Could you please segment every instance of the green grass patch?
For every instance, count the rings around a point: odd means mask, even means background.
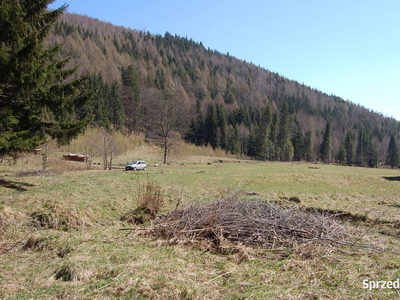
[[[14,166],[0,164],[0,228],[3,233],[0,237],[0,299],[273,299],[397,299],[400,291],[394,289],[362,290],[362,280],[395,280],[400,277],[399,243],[400,201],[400,181],[388,179],[399,177],[399,170],[346,167],[331,165],[314,165],[303,163],[276,163],[247,161],[230,158],[221,163],[213,156],[190,157],[183,155],[174,157],[170,165],[152,166],[157,163],[157,155],[151,156],[147,172],[126,172],[121,169],[103,170],[75,170],[43,174],[21,173],[22,169],[30,169],[35,158],[27,157]],[[245,260],[236,253],[224,255],[196,249],[184,244],[172,245],[154,238],[141,236],[137,231],[122,231],[118,229],[137,225],[121,221],[121,217],[140,206],[146,192],[144,188],[149,182],[161,192],[157,195],[160,206],[155,214],[164,214],[194,204],[227,197],[240,192],[243,198],[277,202],[284,206],[299,205],[307,209],[316,209],[329,215],[342,214],[342,221],[354,229],[354,236],[360,236],[360,246],[300,244],[288,249],[243,249]],[[120,165],[138,156],[146,157],[142,147],[139,154],[129,153],[117,159]],[[154,197],[153,191],[148,191],[148,197]],[[149,221],[139,228],[147,228]]]

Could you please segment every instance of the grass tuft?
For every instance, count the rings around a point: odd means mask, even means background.
[[[163,199],[162,190],[160,186],[159,185],[149,181],[143,185],[141,185],[140,190],[138,197],[138,207],[142,208],[146,208],[153,214],[157,214],[161,209],[163,205]]]
[[[156,214],[160,211],[164,203],[163,198],[163,194],[160,186],[150,181],[146,181],[148,182],[140,185],[136,192],[137,194],[137,201],[138,207],[132,210],[125,214],[121,217],[121,221],[134,224],[142,224],[151,220],[155,218]]]
[[[54,277],[56,280],[60,280],[65,282],[70,281],[72,281],[74,277],[74,273],[71,266],[67,264],[66,264],[62,266],[57,270],[56,271]]]

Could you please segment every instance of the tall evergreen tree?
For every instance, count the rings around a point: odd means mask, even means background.
[[[162,90],[164,90],[165,89],[167,84],[166,83],[166,77],[164,72],[163,69],[157,69],[156,73],[156,77],[154,81],[155,86],[159,89]]]
[[[256,129],[254,125],[252,126],[251,126],[248,138],[246,144],[246,155],[252,157],[256,157],[258,156],[257,141],[257,133],[255,133],[259,130],[257,127]]]
[[[294,159],[295,161],[299,161],[303,159],[304,151],[304,144],[303,146],[304,139],[302,129],[298,120],[295,117],[294,124],[294,128],[293,133],[292,142],[294,149]]]
[[[205,130],[204,125],[205,127],[204,120],[203,116],[201,112],[202,111],[199,111],[196,117],[191,120],[189,126],[187,133],[185,135],[185,139],[186,141],[194,144],[197,146],[201,146],[205,145]]]
[[[226,150],[233,154],[238,154],[240,151],[240,147],[238,135],[238,131],[236,125],[234,128],[232,125],[228,125],[227,128],[227,148]]]
[[[206,145],[210,144],[212,148],[215,149],[217,148],[217,138],[218,118],[215,104],[211,102],[208,106],[205,120],[205,124],[204,129],[205,129]]]
[[[77,69],[65,69],[68,59],[60,60],[56,58],[61,49],[60,45],[49,48],[45,48],[44,42],[57,19],[65,11],[66,5],[51,11],[46,8],[52,0],[2,0],[0,8],[0,148],[0,153],[9,153],[29,150],[45,142],[48,136],[55,139],[61,144],[67,143],[84,130],[89,121],[89,117],[81,121],[75,121],[75,111],[84,104],[90,96],[81,88],[87,77],[66,81]]]
[[[323,162],[329,164],[331,159],[331,126],[329,121],[328,121],[325,129],[322,142],[320,148],[320,157]]]
[[[305,161],[311,162],[314,160],[313,147],[313,137],[312,132],[313,131],[309,130],[305,133],[303,144],[304,158],[307,160]]]
[[[341,146],[339,149],[339,151],[337,157],[337,161],[342,164],[345,165],[347,164],[347,155],[345,147]]]
[[[368,146],[370,139],[370,137],[362,127],[359,132],[357,143],[356,154],[356,161],[357,165],[361,167],[365,167],[368,159]]]
[[[91,114],[93,114],[93,119],[91,125],[103,127],[110,129],[110,109],[109,100],[110,94],[109,87],[105,83],[103,79],[103,75],[100,73],[90,76],[89,82],[86,88],[91,90],[93,92],[93,96],[79,111],[80,117],[86,117]]]
[[[375,143],[371,140],[373,139],[369,139],[367,147],[367,163],[369,167],[373,168],[377,168],[379,163],[379,153]]]
[[[122,84],[122,101],[124,109],[125,126],[130,134],[139,129],[142,120],[143,110],[140,87],[139,78],[133,66],[131,65],[126,68],[122,68],[121,72]],[[165,86],[162,87],[165,88]]]
[[[261,109],[261,114],[260,116],[259,125],[256,136],[256,150],[257,156],[263,160],[267,160],[270,156],[269,141],[268,137],[270,129],[270,125],[272,120],[271,108],[269,104]]]
[[[226,132],[227,120],[226,111],[222,104],[215,104],[217,121],[216,143],[216,146],[222,148],[222,149],[226,149]]]
[[[278,134],[279,128],[278,130],[279,122],[279,113],[275,111],[272,115],[271,125],[270,129],[269,140],[272,147],[271,152],[270,159],[273,160],[278,160],[279,158],[280,148],[278,142]]]
[[[111,87],[110,96],[110,120],[111,124],[115,130],[121,130],[123,126],[123,106],[121,96],[119,91],[119,87],[117,82],[114,82]]]
[[[353,147],[354,149],[353,143],[354,145],[354,134],[350,131],[348,131],[346,135],[345,144],[344,148],[346,155],[346,165],[352,165],[353,161],[354,152]]]
[[[399,163],[399,153],[397,145],[393,133],[390,138],[390,141],[388,147],[386,163],[387,164],[393,169],[393,168],[398,167]]]
[[[280,122],[278,138],[279,152],[280,150],[279,157],[281,161],[286,161],[290,160],[293,156],[293,146],[291,142],[290,121],[290,117],[287,103],[285,102],[284,102],[281,113],[281,117]]]
[[[201,104],[200,100],[196,100],[196,113],[194,117],[190,120],[189,126],[186,133],[184,134],[184,138],[187,142],[195,144],[196,146],[200,146],[204,144],[203,134],[204,130],[204,123],[202,114],[201,109]]]

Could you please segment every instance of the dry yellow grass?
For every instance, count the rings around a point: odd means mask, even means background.
[[[234,157],[226,157],[209,149],[194,150],[191,146],[180,145],[171,155],[171,165],[154,167],[162,158],[162,151],[133,137],[132,147],[115,160],[116,167],[122,167],[127,161],[140,158],[149,162],[150,166],[147,172],[126,172],[119,168],[103,171],[99,165],[94,170],[86,170],[83,163],[63,162],[61,155],[77,149],[50,147],[50,163],[47,172],[41,172],[41,158],[30,154],[21,158],[15,166],[4,162],[0,164],[0,299],[397,299],[400,295],[397,289],[364,290],[362,284],[363,279],[380,280],[395,280],[400,277],[400,259],[399,225],[400,218],[399,181],[386,179],[399,177],[399,170],[369,169],[319,165],[320,169],[309,169],[310,164],[240,162]],[[291,205],[290,197],[298,197],[301,206],[347,212],[354,216],[367,216],[372,221],[348,220],[354,237],[361,237],[359,246],[323,245],[312,243],[299,244],[289,248],[264,249],[235,245],[242,249],[229,255],[213,254],[206,250],[195,250],[185,241],[174,244],[139,235],[137,231],[119,231],[121,227],[134,226],[120,221],[121,216],[138,206],[137,192],[148,182],[154,183],[163,193],[164,206],[161,210],[162,214],[196,203],[226,196],[243,189],[244,198],[256,198]],[[374,225],[373,221],[378,218],[388,223]],[[226,162],[219,163],[220,158]]]

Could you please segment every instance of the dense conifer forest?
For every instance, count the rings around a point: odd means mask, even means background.
[[[400,138],[400,122],[336,96],[327,94],[274,73],[253,64],[205,47],[202,43],[166,32],[163,36],[116,26],[89,17],[72,14],[65,14],[60,17],[47,42],[50,47],[63,42],[62,58],[71,57],[68,67],[79,66],[76,76],[89,74],[90,82],[87,87],[93,91],[93,97],[80,111],[77,118],[82,119],[92,115],[92,126],[100,126],[130,134],[144,133],[162,146],[167,154],[174,140],[181,138],[190,143],[224,149],[228,153],[264,160],[285,161],[309,161],[375,167],[383,165],[398,166],[398,153],[397,148]]]

